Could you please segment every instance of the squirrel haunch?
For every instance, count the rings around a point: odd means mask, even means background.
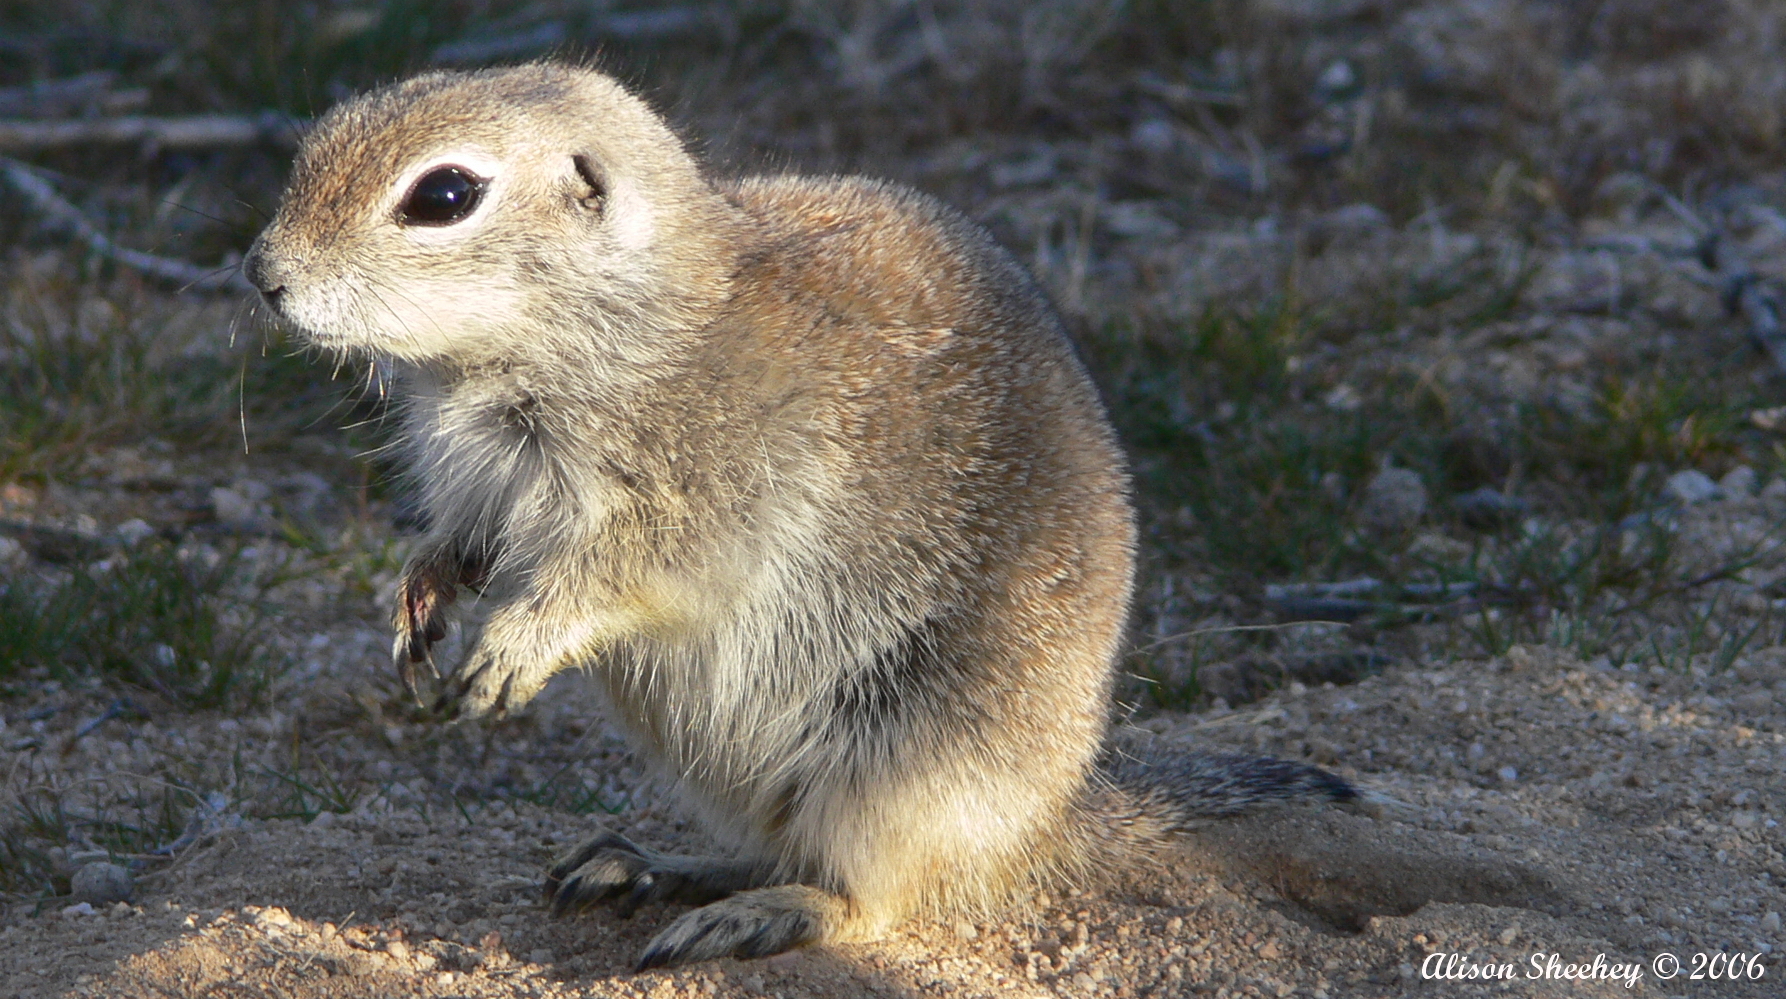
[[[642,966],[872,937],[912,914],[988,910],[1153,843],[1187,821],[1285,797],[1352,797],[1342,780],[1304,765],[1239,756],[1132,756],[1105,746],[1112,679],[1130,601],[1136,536],[1124,460],[1091,381],[1036,282],[978,226],[932,199],[895,185],[854,178],[708,178],[654,111],[607,77],[572,65],[534,64],[498,70],[424,75],[346,102],[321,118],[301,149],[281,209],[243,263],[265,302],[316,346],[381,359],[399,376],[403,453],[431,525],[400,580],[394,657],[413,690],[461,586],[479,587],[485,620],[441,694],[443,706],[467,717],[514,710],[564,668],[589,668],[637,750],[670,774],[738,855],[729,860],[664,856],[607,833],[564,856],[547,879],[555,909],[670,899],[699,903],[647,947]]]

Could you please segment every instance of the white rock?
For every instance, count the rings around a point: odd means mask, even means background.
[[[1351,412],[1357,410],[1362,404],[1362,400],[1358,392],[1350,384],[1340,383],[1323,396],[1323,404],[1330,409],[1342,412]]]
[[[1356,75],[1350,63],[1344,60],[1336,60],[1321,73],[1317,80],[1316,85],[1319,90],[1333,92],[1349,90],[1356,84]]]
[[[1390,466],[1378,471],[1365,485],[1359,516],[1368,527],[1387,532],[1402,531],[1412,528],[1426,512],[1428,501],[1427,491],[1418,474],[1414,471]]]
[[[209,498],[216,520],[227,526],[248,526],[254,524],[257,518],[254,504],[248,498],[233,490],[217,486],[210,491]]]
[[[1708,476],[1696,470],[1688,469],[1676,473],[1667,480],[1663,487],[1665,496],[1684,505],[1698,504],[1715,498],[1718,494],[1718,485]]]
[[[1177,143],[1178,139],[1177,131],[1171,123],[1161,118],[1148,118],[1135,123],[1131,130],[1130,141],[1134,146],[1150,153],[1163,154],[1171,151]]]
[[[1725,499],[1745,499],[1753,495],[1756,490],[1758,478],[1753,469],[1745,465],[1734,468],[1719,480],[1718,488]]]
[[[139,518],[134,518],[118,525],[113,531],[113,535],[126,546],[133,547],[156,533],[155,528]]]

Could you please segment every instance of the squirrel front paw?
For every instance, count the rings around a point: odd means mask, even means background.
[[[432,658],[432,646],[447,636],[446,610],[457,598],[457,574],[438,561],[428,560],[413,563],[406,568],[398,586],[392,659],[400,678],[412,697],[420,704],[419,679],[423,667],[431,678],[438,679],[439,675]]]
[[[445,680],[442,691],[434,704],[435,712],[451,720],[468,719],[489,716],[501,717],[525,704],[543,688],[553,670],[540,667],[532,657],[502,654],[488,647],[487,640],[475,648],[455,672]]]

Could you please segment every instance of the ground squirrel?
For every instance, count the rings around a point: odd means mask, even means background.
[[[545,881],[554,909],[668,899],[698,904],[649,943],[640,967],[870,938],[913,914],[984,913],[1152,844],[1185,822],[1280,798],[1357,796],[1344,780],[1306,765],[1253,757],[1124,753],[1107,743],[1112,680],[1129,606],[1136,535],[1124,460],[1092,383],[1038,285],[982,228],[930,198],[893,184],[855,178],[709,177],[647,104],[599,72],[555,63],[422,75],[341,104],[318,121],[299,152],[281,207],[242,265],[264,300],[317,347],[379,358],[399,376],[403,448],[431,526],[400,579],[394,658],[413,691],[460,587],[478,590],[483,622],[439,698],[443,709],[468,717],[516,709],[566,667],[588,668],[637,750],[673,777],[716,832],[737,845],[736,859],[668,857],[607,833],[564,856]]]

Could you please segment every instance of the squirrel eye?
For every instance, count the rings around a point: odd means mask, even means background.
[[[402,223],[417,225],[442,226],[456,223],[471,214],[479,202],[487,182],[461,167],[446,166],[429,171],[416,181],[400,209]]]

